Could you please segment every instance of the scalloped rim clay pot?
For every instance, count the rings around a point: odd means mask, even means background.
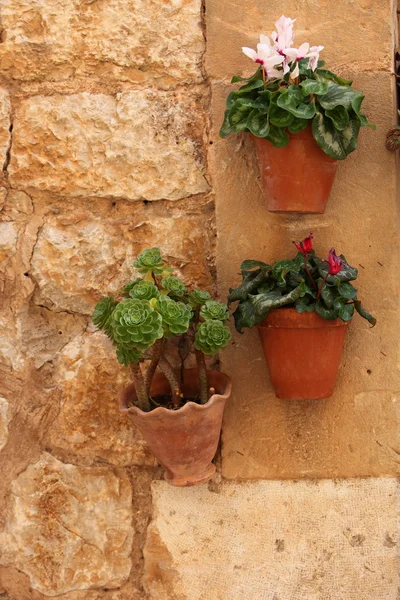
[[[280,308],[271,311],[267,317],[257,326],[275,393],[278,398],[293,400],[311,400],[328,398],[332,395],[341,358],[348,324],[339,319],[330,321],[322,318],[315,312],[298,314],[295,308]]]
[[[131,404],[136,397],[134,385],[130,385],[122,391],[119,398],[120,410],[128,415],[138,428],[152,451],[165,470],[165,480],[173,486],[191,486],[207,482],[214,475],[216,468],[212,462],[218,446],[225,404],[231,393],[231,379],[225,374],[211,370],[207,373],[209,386],[217,391],[203,406],[190,401],[176,411],[160,407],[146,413]],[[184,370],[182,392],[187,397],[196,397],[199,391],[199,387],[196,369]],[[151,395],[166,394],[170,393],[170,388],[166,379],[160,372],[155,374],[151,389]]]
[[[335,177],[338,164],[338,161],[328,156],[317,144],[312,134],[311,125],[296,134],[289,134],[290,140],[287,146],[283,148],[275,148],[271,142],[262,138],[258,138],[251,134],[254,142],[258,159],[262,181],[267,201],[268,211],[275,212],[324,213]]]

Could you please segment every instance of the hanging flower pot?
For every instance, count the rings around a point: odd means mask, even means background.
[[[361,111],[364,94],[352,88],[352,81],[343,79],[324,67],[325,62],[318,59],[323,46],[310,46],[306,41],[297,48],[293,47],[293,20],[282,15],[275,25],[277,29],[269,36],[261,35],[257,49],[242,47],[243,53],[257,63],[258,69],[250,78],[232,77],[232,83],[242,82],[242,86],[230,92],[227,98],[224,119],[220,132],[222,138],[241,132],[249,132],[254,138],[269,210],[284,212],[323,213],[333,184],[338,160],[343,160],[356,149],[360,127],[367,125],[373,127]]]
[[[257,326],[275,394],[279,398],[291,400],[310,400],[327,398],[332,395],[341,358],[348,323],[344,322],[340,319],[328,320],[321,317],[315,312],[299,314],[295,308],[286,308],[278,310],[274,310]]]
[[[120,395],[120,408],[136,424],[161,464],[165,467],[167,481],[176,486],[190,486],[208,481],[214,475],[215,467],[211,462],[217,450],[224,407],[231,392],[231,381],[227,375],[206,369],[205,355],[215,355],[227,346],[231,337],[230,330],[226,323],[230,317],[227,305],[212,299],[209,292],[197,289],[188,290],[183,281],[171,274],[173,269],[167,266],[158,248],[145,249],[133,264],[137,272],[136,277],[125,285],[116,299],[112,296],[105,297],[96,304],[93,314],[93,323],[107,335],[113,343],[119,363],[130,368],[133,382]],[[178,347],[182,363],[183,377],[171,365],[167,357]],[[191,350],[195,355],[198,369],[184,370],[184,362]]]
[[[283,148],[274,146],[270,141],[252,135],[260,168],[260,173],[269,211],[274,212],[324,213],[325,209],[335,178],[338,162],[326,154],[317,144],[312,134],[311,126],[296,134],[289,134],[289,144]]]
[[[241,266],[243,282],[237,288],[231,289],[228,298],[229,303],[239,302],[233,314],[237,331],[242,334],[243,328],[257,326],[276,395],[280,398],[302,400],[326,398],[332,395],[337,374],[348,324],[356,311],[374,327],[376,319],[366,311],[358,297],[358,292],[351,282],[356,280],[359,271],[349,265],[343,255],[337,256],[334,249],[330,249],[327,261],[317,257],[313,248],[313,236],[311,234],[301,242],[294,242],[299,253],[292,259],[280,260],[271,265],[257,260],[245,260]]]
[[[215,391],[205,405],[189,401],[181,408],[174,410],[158,407],[149,412],[144,412],[135,406],[137,398],[134,383],[127,387],[120,395],[120,409],[129,416],[141,432],[145,440],[154,454],[165,469],[165,479],[173,486],[189,486],[203,483],[211,479],[215,472],[215,467],[212,462],[218,446],[224,409],[231,392],[231,379],[226,375],[216,371],[207,371],[209,386]],[[199,382],[197,369],[185,370],[181,389],[185,398],[196,398],[199,393]],[[151,392],[152,397],[163,396],[169,393],[169,385],[167,379],[160,373],[154,377]]]

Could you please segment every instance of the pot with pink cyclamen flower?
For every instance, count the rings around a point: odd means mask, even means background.
[[[243,82],[241,87],[230,92],[227,99],[224,119],[220,132],[222,138],[241,132],[249,132],[254,142],[260,167],[261,177],[267,200],[268,211],[279,212],[324,213],[335,177],[338,161],[343,160],[356,149],[360,128],[365,125],[372,126],[360,109],[365,95],[351,87],[352,82],[339,77],[324,67],[324,62],[318,59],[323,46],[311,46],[306,42],[297,47],[293,47],[293,25],[295,20],[282,16],[276,23],[277,30],[269,36],[261,35],[257,50],[243,46],[243,53],[257,64],[257,70],[250,78],[232,77],[232,83]]]
[[[348,324],[356,311],[374,327],[376,320],[364,308],[358,298],[358,291],[350,282],[356,280],[358,271],[349,265],[343,255],[337,256],[333,247],[329,252],[327,261],[317,257],[313,248],[313,236],[311,234],[301,242],[294,242],[298,251],[294,258],[281,260],[271,265],[255,260],[245,260],[241,266],[243,281],[239,287],[230,290],[228,298],[229,303],[239,302],[234,313],[236,329],[241,333],[243,328],[257,326],[275,393],[278,398],[297,400],[309,400],[327,398],[333,393]]]
[[[230,340],[230,331],[226,323],[230,316],[227,306],[211,299],[209,292],[198,290],[189,291],[180,279],[171,275],[172,269],[167,267],[158,247],[142,251],[134,263],[139,276],[125,285],[118,299],[106,296],[96,305],[93,315],[93,323],[106,334],[114,344],[118,361],[131,370],[132,382],[119,396],[120,410],[132,420],[165,470],[165,478],[171,485],[186,486],[204,483],[214,475],[215,467],[212,462],[218,446],[224,408],[231,391],[231,380],[226,374],[206,368],[205,355],[214,355],[225,348]],[[173,338],[180,343],[182,365],[178,372],[168,361],[168,347]],[[184,369],[184,361],[191,348],[196,357],[197,368]]]

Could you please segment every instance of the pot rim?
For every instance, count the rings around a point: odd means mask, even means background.
[[[125,414],[134,413],[141,416],[142,419],[148,419],[164,415],[172,416],[177,415],[181,416],[192,410],[200,412],[208,409],[211,405],[226,401],[230,397],[232,388],[232,381],[229,376],[222,372],[209,369],[206,374],[224,379],[224,389],[223,393],[216,393],[211,396],[206,404],[199,404],[192,401],[187,402],[185,405],[177,410],[173,410],[162,407],[158,407],[148,412],[143,411],[139,408],[135,406],[127,406],[128,399],[131,395],[131,392],[135,393],[135,387],[133,383],[129,384],[118,396],[118,400],[120,411]],[[190,374],[197,373],[197,368],[184,370],[184,378]],[[157,376],[166,380],[165,376],[157,372]]]
[[[340,318],[333,320],[324,319],[314,311],[310,313],[306,312],[298,313],[294,307],[284,307],[271,310],[265,319],[256,325],[258,329],[278,328],[285,329],[319,329],[341,327],[345,327],[349,325],[349,322],[343,322]]]

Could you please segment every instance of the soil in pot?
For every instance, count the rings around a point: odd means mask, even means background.
[[[268,210],[274,212],[324,213],[325,209],[333,184],[336,173],[338,162],[327,155],[317,144],[312,134],[311,125],[296,134],[289,134],[290,140],[288,145],[283,148],[276,148],[267,140],[252,135],[254,142],[259,163],[262,182],[266,197]]]
[[[203,483],[211,479],[215,472],[215,467],[212,462],[218,447],[224,409],[231,392],[231,379],[226,375],[216,371],[208,371],[208,382],[210,387],[215,389],[215,394],[203,405],[189,400],[180,408],[173,410],[160,406],[148,412],[144,412],[132,405],[136,397],[134,385],[127,386],[120,396],[120,409],[130,417],[141,432],[148,445],[165,469],[165,479],[173,486],[189,486]],[[197,370],[191,369],[184,372],[182,391],[186,399],[197,398],[199,393]],[[153,380],[151,393],[152,397],[168,397],[170,393],[168,382],[162,374],[157,373]]]
[[[278,398],[293,400],[311,400],[327,398],[332,395],[342,354],[347,324],[339,319],[330,321],[324,319],[314,312],[298,314],[294,308],[282,308],[270,312],[266,319],[257,325],[262,345],[275,393]]]

